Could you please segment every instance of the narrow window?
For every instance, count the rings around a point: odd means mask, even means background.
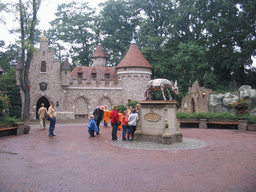
[[[78,78],[82,78],[83,74],[84,73],[79,72],[77,73],[78,77]]]
[[[110,74],[109,73],[105,73],[105,79],[110,79]]]
[[[91,77],[94,79],[96,79],[96,73],[91,73]]]
[[[41,66],[41,72],[46,72],[46,62],[44,61],[42,61]]]

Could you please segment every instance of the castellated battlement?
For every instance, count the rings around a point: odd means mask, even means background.
[[[120,82],[118,82],[113,80],[105,79],[100,80],[94,79],[88,80],[90,79],[78,79],[73,78],[70,82],[70,86],[87,87],[115,87],[120,86]]]

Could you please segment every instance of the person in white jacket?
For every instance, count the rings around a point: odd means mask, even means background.
[[[136,109],[133,109],[131,114],[130,114],[128,119],[129,123],[128,121],[129,127],[129,131],[130,135],[129,140],[130,142],[133,138],[134,140],[134,133],[136,130],[136,126],[137,122],[139,119],[138,113],[136,113]]]

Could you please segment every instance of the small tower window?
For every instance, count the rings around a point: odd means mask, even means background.
[[[82,72],[78,72],[78,74],[77,72],[78,78],[82,78],[83,74]]]
[[[43,56],[45,56],[45,52],[43,52]]]
[[[91,73],[91,77],[94,79],[96,79],[96,73]]]
[[[41,66],[41,72],[46,72],[46,62],[44,61],[42,61]]]
[[[105,79],[110,79],[110,73],[105,73]]]

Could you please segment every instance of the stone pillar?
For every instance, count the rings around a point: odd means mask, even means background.
[[[207,119],[200,119],[199,128],[202,129],[207,129]]]
[[[241,131],[247,131],[247,129],[248,125],[247,127],[248,122],[245,120],[239,120],[238,123],[239,121],[238,130]]]
[[[140,140],[160,142],[163,144],[170,144],[174,142],[182,142],[182,134],[180,130],[179,124],[176,118],[176,101],[144,101],[140,102],[141,106],[140,113],[140,119],[137,125],[137,128],[135,134],[136,139]]]

